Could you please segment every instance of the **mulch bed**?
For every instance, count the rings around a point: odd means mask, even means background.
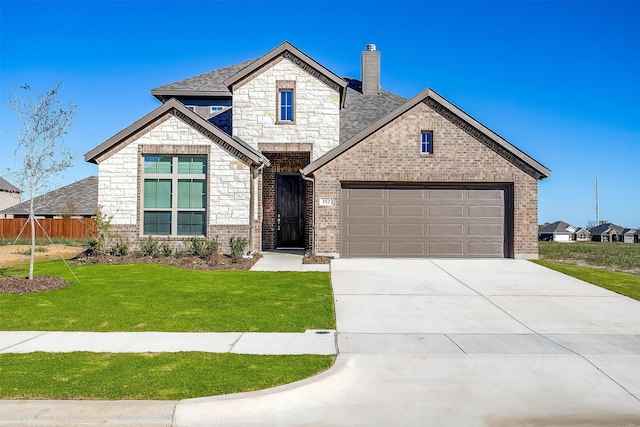
[[[35,276],[31,281],[27,278],[11,277],[5,278],[0,280],[0,293],[5,293],[24,294],[63,288],[69,285],[69,281],[57,277],[49,276]]]

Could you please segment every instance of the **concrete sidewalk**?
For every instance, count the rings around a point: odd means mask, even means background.
[[[257,261],[251,269],[253,271],[295,271],[304,272],[313,271],[330,272],[330,264],[303,264],[302,259],[304,255],[304,250],[299,250],[293,249],[291,250],[275,250],[262,252],[262,258]]]
[[[308,330],[303,333],[190,333],[168,332],[30,332],[26,331],[0,332],[0,353],[27,353],[39,351],[56,353],[81,351],[121,353],[171,352],[183,352],[187,351],[200,352],[272,355],[318,354],[325,355],[336,354],[335,330]]]

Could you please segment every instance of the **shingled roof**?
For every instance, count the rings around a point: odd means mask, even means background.
[[[544,227],[537,232],[540,234],[565,233],[571,233],[566,229],[573,226],[563,221],[556,221]],[[575,227],[577,231],[577,227]]]
[[[0,178],[0,190],[1,192],[14,193],[18,193],[18,194],[22,193],[22,191],[1,177]]]
[[[246,61],[225,67],[182,80],[158,87],[151,90],[151,94],[162,101],[170,97],[183,96],[204,97],[208,96],[231,97],[232,95],[228,88],[224,83],[225,80],[232,76],[253,63],[256,59]]]
[[[34,198],[35,214],[39,216],[54,216],[65,210],[67,206],[72,205],[76,208],[75,214],[79,216],[93,216],[98,206],[98,176],[90,176],[81,180]],[[30,202],[27,201],[0,211],[0,214],[17,215],[27,215],[29,211]]]

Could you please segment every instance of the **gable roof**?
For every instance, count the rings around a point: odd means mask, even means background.
[[[0,177],[0,192],[14,193],[18,193],[18,194],[22,193],[22,190],[21,190],[4,179],[4,178]]]
[[[253,59],[225,67],[182,80],[164,85],[151,90],[151,94],[161,101],[173,97],[181,96],[188,97],[231,97],[232,95],[228,87],[224,84],[224,80],[235,74],[257,60]]]
[[[328,152],[304,168],[301,172],[305,175],[312,173],[328,163],[363,140],[417,105],[422,102],[427,102],[436,107],[439,113],[451,120],[457,117],[475,130],[473,137],[484,137],[486,140],[485,144],[493,143],[490,148],[502,155],[507,156],[523,170],[537,179],[542,179],[550,176],[551,171],[497,134],[473,118],[430,88],[427,88],[390,113],[384,116],[349,139]],[[466,133],[470,132],[465,128]]]
[[[232,93],[234,86],[245,79],[252,74],[260,71],[262,68],[281,56],[288,59],[302,67],[305,65],[311,68],[309,72],[329,86],[334,86],[340,94],[340,103],[341,107],[344,105],[347,82],[286,41],[278,46],[229,77],[224,80],[224,84]]]
[[[35,212],[36,215],[55,215],[60,213],[67,205],[71,204],[75,206],[77,215],[86,216],[94,215],[95,211],[98,206],[98,180],[97,176],[90,176],[83,179],[44,194],[34,198]],[[13,206],[0,211],[0,214],[23,215],[29,213],[30,201],[24,202]]]
[[[233,138],[210,122],[188,109],[180,102],[174,98],[172,98],[142,118],[107,140],[84,155],[85,161],[98,164],[105,155],[142,129],[161,117],[170,114],[176,115],[187,122],[208,138],[217,143],[226,150],[239,158],[248,164],[269,164],[268,160],[261,153],[237,138]]]
[[[556,221],[556,222],[549,224],[538,231],[539,234],[566,233],[570,233],[572,232],[566,229],[573,226],[563,221]],[[577,227],[572,227],[575,228]]]

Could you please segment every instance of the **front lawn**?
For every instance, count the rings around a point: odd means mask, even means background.
[[[81,283],[77,283],[62,261],[36,264],[36,274],[62,277],[72,282],[67,288],[28,294],[0,294],[0,330],[85,331],[109,332],[113,331],[232,332],[302,332],[308,329],[336,329],[329,272],[271,272],[191,270],[155,264],[115,265],[96,264],[71,267]],[[21,266],[0,270],[0,278],[8,276],[26,276],[27,266]]]
[[[78,352],[73,353],[0,354],[0,399],[128,399],[175,400],[257,390],[297,381],[329,369],[335,357],[314,355],[262,356],[223,353],[219,354],[194,352],[174,353],[123,354]]]
[[[627,273],[614,272],[601,269],[571,265],[541,260],[535,261],[535,263],[571,276],[629,297],[640,300],[640,276]]]

